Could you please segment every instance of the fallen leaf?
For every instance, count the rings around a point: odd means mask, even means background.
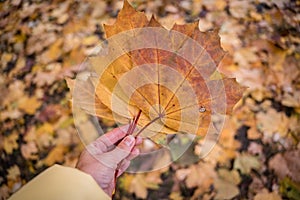
[[[19,100],[25,96],[24,92],[25,88],[24,82],[17,80],[15,81],[13,81],[8,87],[8,91],[6,91],[10,94],[8,96],[7,94],[4,98],[3,102],[3,106],[7,106],[11,104],[13,102],[15,102]],[[4,92],[3,94],[5,94]]]
[[[47,64],[51,62],[55,61],[62,55],[63,51],[62,52],[63,39],[61,38],[59,38],[50,46],[48,50],[46,50],[43,54],[39,56],[38,61],[43,64]]]
[[[262,137],[262,134],[258,131],[256,126],[251,126],[249,130],[247,131],[247,135],[248,139],[253,140],[258,139]]]
[[[66,12],[67,12],[70,6],[70,2],[66,1],[67,2],[63,2],[59,4],[56,8],[55,10],[54,8],[51,14],[52,17],[59,17],[65,13]]]
[[[57,23],[60,24],[64,24],[69,18],[69,14],[68,13],[64,13],[64,14],[59,17],[58,16]]]
[[[163,182],[162,181],[160,177],[161,173],[162,172],[157,171],[155,172],[149,172],[145,174],[138,174],[133,177],[130,178],[129,192],[133,193],[139,198],[146,199],[148,192],[147,188],[148,189],[158,189],[159,187],[158,183],[159,184]]]
[[[16,165],[11,166],[9,169],[7,169],[8,172],[7,179],[14,181],[18,179],[20,177],[21,173],[19,167]]]
[[[30,142],[26,144],[22,144],[21,146],[21,150],[22,156],[26,159],[37,159],[38,157],[38,155],[35,155],[38,153],[38,149],[35,143],[36,142]]]
[[[19,136],[17,132],[14,132],[9,135],[5,137],[4,136],[3,147],[4,149],[7,154],[11,154],[13,151],[13,150],[18,148],[18,144],[17,141],[19,138]]]
[[[254,200],[267,200],[265,199],[270,200],[280,200],[282,199],[279,194],[275,193],[276,192],[271,192],[271,193],[266,191],[262,193],[257,193],[259,194],[255,195]]]
[[[230,1],[229,8],[229,12],[230,10],[231,15],[233,15],[233,17],[240,18],[245,18],[252,5],[251,3],[250,5],[250,2],[243,0],[244,1],[233,0],[235,1]]]
[[[227,4],[225,0],[216,0],[210,1],[212,0],[203,0],[203,4],[205,5],[208,10],[214,11],[219,10],[223,10],[226,6]]]
[[[56,81],[57,78],[55,74],[47,72],[44,72],[40,71],[40,73],[39,71],[33,80],[33,82],[37,84],[37,86],[41,87],[45,85],[50,85],[55,81]]]
[[[260,193],[264,190],[265,186],[265,184],[262,179],[257,177],[253,177],[253,179],[250,185],[249,186],[250,193],[252,193],[252,195]]]
[[[260,144],[254,142],[250,142],[249,146],[248,147],[248,152],[253,155],[263,155],[263,146]]]
[[[131,188],[130,186],[129,192],[133,193],[139,198],[146,199],[148,193],[146,185],[147,185],[141,175],[138,174],[132,181],[131,184]]]
[[[56,163],[60,163],[63,162],[64,158],[64,155],[67,149],[65,146],[61,145],[58,145],[56,146],[51,150],[47,156],[43,161],[46,166],[51,166]]]
[[[239,190],[237,186],[234,184],[225,180],[219,178],[214,181],[214,185],[216,188],[217,193],[214,199],[231,199],[238,195],[239,194]]]
[[[256,121],[258,129],[259,130],[267,136],[272,136],[272,134],[277,133],[279,133],[281,137],[285,137],[287,135],[288,131],[287,127],[288,127],[289,120],[283,112],[278,112],[274,109],[271,108],[266,111],[268,112],[259,112],[256,116]]]
[[[213,147],[212,149],[207,156],[204,157],[204,160],[211,163],[215,164],[220,163],[220,165],[229,165],[227,164],[231,161],[230,160],[235,158],[237,154],[234,149],[223,148],[221,145],[215,143],[217,142],[215,141],[209,141]],[[201,155],[201,145],[197,145],[195,149],[197,155]],[[216,144],[215,146],[212,145]]]
[[[251,169],[255,169],[258,170],[261,166],[261,164],[257,157],[250,155],[246,153],[242,153],[241,155],[237,156],[235,160],[234,161],[234,169],[240,170],[242,174],[249,174],[251,171]]]
[[[54,128],[52,124],[46,122],[46,123],[43,124],[37,129],[30,134],[27,139],[31,140],[30,139],[30,137],[34,137],[35,140],[39,149],[44,149],[45,147],[49,147],[52,145],[54,137]],[[36,136],[36,140],[35,138]]]
[[[82,43],[84,45],[88,46],[92,45],[96,45],[99,41],[99,38],[97,36],[93,35],[91,36],[90,36],[83,38]]]
[[[60,105],[59,105],[52,104],[48,105],[42,109],[37,118],[42,122],[50,122],[50,123],[55,121],[59,119],[59,117],[60,117],[64,114],[62,109]]]
[[[222,169],[222,168],[218,170],[218,174],[220,178],[221,178],[225,181],[229,182],[235,185],[238,185],[241,181],[240,175],[239,174],[236,170],[232,170],[230,171],[226,169]]]
[[[31,97],[23,96],[25,97],[23,97],[19,100],[18,105],[19,109],[22,110],[28,114],[32,115],[35,114],[36,110],[41,106],[42,102],[38,100],[35,96]]]
[[[94,8],[91,14],[92,17],[94,18],[98,18],[104,15],[105,14],[107,5],[105,1],[93,1],[91,2],[92,6],[90,7]]]
[[[9,198],[10,194],[10,190],[8,186],[4,184],[4,186],[3,184],[0,188],[0,193],[2,197],[2,198],[7,199]]]
[[[289,199],[297,200],[300,199],[300,185],[298,181],[298,183],[294,182],[287,177],[283,179],[280,184],[280,191],[283,195]]]
[[[279,178],[282,179],[286,177],[290,177],[292,180],[296,182],[300,182],[300,176],[298,172],[300,171],[300,163],[298,157],[299,159],[300,154],[300,150],[295,150],[291,151],[288,151],[282,154],[277,154],[269,160],[269,161],[268,165],[270,169],[273,169]]]
[[[242,48],[234,54],[234,61],[236,62],[241,66],[245,68],[249,68],[251,66],[250,64],[255,62],[259,59],[257,55],[256,54],[256,49],[254,48]]]
[[[179,192],[171,192],[170,196],[169,194],[169,199],[174,200],[183,200],[184,199]]]
[[[217,175],[214,169],[213,165],[212,165],[208,163],[203,163],[201,162],[196,165],[192,165],[188,168],[190,169],[189,173],[186,178],[185,182],[187,187],[190,188],[197,187],[199,191],[200,190],[203,192],[209,191],[210,186],[213,184],[214,180],[214,179]]]

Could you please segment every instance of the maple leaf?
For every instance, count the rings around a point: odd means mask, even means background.
[[[79,80],[73,94],[74,100],[73,105],[81,107],[89,113],[94,115],[121,123],[127,123],[141,111],[137,124],[139,128],[138,134],[143,133],[143,136],[161,139],[160,135],[172,134],[178,132],[190,133],[203,136],[208,132],[220,132],[219,128],[214,127],[213,115],[228,114],[232,112],[232,108],[241,97],[245,88],[240,86],[234,78],[228,78],[219,72],[217,67],[225,54],[220,45],[220,40],[217,30],[206,32],[201,32],[198,27],[198,22],[184,25],[175,24],[171,30],[165,29],[152,17],[149,21],[144,13],[135,11],[128,2],[124,0],[124,6],[117,18],[115,24],[104,26],[108,42],[98,48],[96,55],[89,58],[86,66],[91,73],[83,79]]]

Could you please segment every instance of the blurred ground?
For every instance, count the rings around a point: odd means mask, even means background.
[[[192,162],[192,154],[198,155],[201,142],[197,143],[191,151],[191,163],[187,165],[179,161],[162,170],[144,174],[125,174],[119,181],[115,199],[285,199],[300,199],[300,148],[299,144],[300,128],[300,29],[299,25],[300,15],[300,1],[268,0],[233,1],[223,0],[183,0],[179,1],[163,0],[137,0],[129,2],[138,10],[143,11],[150,17],[152,12],[165,27],[171,28],[174,23],[186,23],[200,19],[199,29],[203,31],[219,28],[222,46],[228,53],[222,62],[219,70],[230,76],[236,77],[240,84],[249,87],[242,100],[236,107],[234,114],[230,117],[218,143],[212,152],[203,160]],[[58,163],[68,166],[75,166],[78,157],[83,148],[74,127],[70,102],[70,93],[64,80],[65,76],[74,77],[80,64],[96,45],[105,38],[102,23],[112,24],[118,12],[122,7],[122,1],[85,0],[81,1],[38,1],[5,0],[0,2],[0,47],[1,57],[0,92],[0,156],[0,199],[6,199],[28,181],[49,166]]]

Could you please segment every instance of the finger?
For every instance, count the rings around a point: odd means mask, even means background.
[[[130,154],[126,157],[127,158],[125,159],[130,161],[135,158],[140,154],[140,150],[138,148],[134,147]]]
[[[130,154],[135,144],[135,138],[131,135],[127,136],[126,136],[115,149],[109,152],[103,154],[99,156],[101,160],[101,163],[105,164],[108,168],[109,167],[113,169],[116,169],[118,164]]]
[[[130,161],[126,159],[124,160],[123,160],[118,170],[118,172],[117,177],[121,176],[129,166],[130,165]]]
[[[105,188],[103,188],[106,193],[110,196],[114,195],[113,194],[114,189],[115,191],[115,183],[113,181]]]
[[[95,147],[100,148],[102,153],[103,153],[108,151],[110,147],[120,140],[126,135],[129,125],[127,125],[120,127],[116,128],[105,134],[101,136],[93,142]]]
[[[143,143],[143,138],[139,136],[137,136],[136,139],[136,141],[135,145],[139,145]]]
[[[140,150],[139,149],[134,147],[130,154],[124,159],[123,160],[120,164],[118,170],[118,176],[119,176],[129,167],[130,163],[131,160],[135,158],[140,154]]]

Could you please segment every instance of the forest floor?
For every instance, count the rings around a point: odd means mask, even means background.
[[[176,23],[182,24],[200,20],[199,27],[202,32],[218,28],[222,47],[228,52],[219,67],[220,71],[231,77],[236,77],[240,84],[248,87],[242,99],[236,106],[233,114],[229,117],[217,144],[207,157],[200,160],[194,159],[199,153],[200,141],[194,144],[186,156],[190,163],[178,161],[165,168],[153,172],[134,174],[126,173],[119,179],[115,199],[254,199],[258,200],[269,199],[300,199],[300,42],[300,2],[293,0],[241,0],[181,0],[177,1],[165,0],[134,0],[129,1],[137,10],[145,12],[148,17],[154,14],[159,22],[169,29]],[[78,136],[74,125],[70,100],[71,95],[64,78],[75,76],[80,64],[98,43],[104,40],[105,36],[102,24],[113,24],[119,11],[123,5],[122,1],[85,0],[81,1],[64,0],[40,1],[5,0],[0,2],[0,53],[1,58],[0,77],[0,175],[0,199],[6,199],[28,181],[48,167],[56,163],[74,167],[81,152],[84,148]],[[113,125],[104,121],[108,129]],[[87,122],[84,127],[88,129],[91,125]]]

